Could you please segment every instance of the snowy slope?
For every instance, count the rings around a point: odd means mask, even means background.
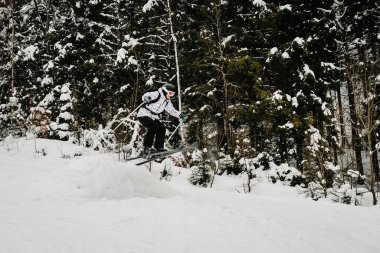
[[[380,209],[376,207],[367,208],[350,206],[322,201],[316,202],[298,195],[293,188],[263,182],[254,186],[252,194],[241,194],[234,190],[242,183],[239,177],[217,177],[215,183],[215,189],[206,189],[192,186],[185,181],[190,172],[188,169],[173,169],[174,176],[170,182],[160,181],[158,175],[162,165],[155,164],[152,172],[148,172],[144,166],[136,167],[133,162],[118,162],[112,155],[96,153],[65,142],[38,139],[37,150],[46,152],[45,156],[41,153],[36,153],[34,140],[16,140],[0,143],[0,253],[76,252],[80,253],[127,252],[135,253],[156,252],[203,252],[234,252],[238,253],[251,252],[352,252],[371,253],[380,251],[380,244],[376,241],[380,228]]]

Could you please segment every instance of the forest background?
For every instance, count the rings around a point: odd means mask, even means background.
[[[1,0],[0,6],[0,138],[33,132],[39,137],[71,140],[98,149],[110,149],[128,156],[128,152],[139,145],[141,138],[136,132],[136,122],[125,117],[141,103],[141,95],[169,82],[179,87],[177,100],[173,101],[175,106],[191,115],[184,128],[186,142],[198,142],[200,150],[205,150],[203,167],[215,172],[246,173],[251,179],[254,173],[241,163],[242,159],[256,158],[256,167],[267,168],[270,162],[294,166],[301,176],[292,178],[292,184],[301,184],[309,189],[313,197],[327,196],[331,189],[362,186],[373,196],[373,204],[377,204],[379,173],[378,150],[380,146],[379,128],[380,58],[380,5],[376,0],[323,0],[317,1],[283,0],[276,1],[248,0],[227,1],[223,0],[133,0]],[[178,123],[168,118],[167,127],[172,131]],[[181,138],[177,134],[171,144],[176,147]],[[282,181],[288,172],[277,176]],[[352,202],[352,197],[339,200]]]

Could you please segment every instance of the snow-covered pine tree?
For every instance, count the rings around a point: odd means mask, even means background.
[[[276,25],[275,31],[270,31],[274,36],[267,36],[274,45],[269,52],[262,81],[269,87],[272,94],[269,98],[272,103],[272,109],[267,111],[273,114],[269,117],[274,119],[272,132],[278,140],[277,149],[273,150],[274,155],[280,154],[282,162],[294,155],[297,162],[297,167],[302,171],[302,163],[305,145],[305,132],[311,125],[320,131],[323,137],[329,136],[333,137],[332,124],[333,120],[331,91],[335,89],[338,79],[336,63],[336,51],[337,47],[335,39],[336,29],[335,17],[332,9],[334,1],[327,1],[308,3],[300,1],[280,1],[273,5],[276,9],[276,13],[273,17]],[[325,159],[329,161],[333,159],[332,153],[326,155]],[[331,151],[335,145],[331,139]],[[281,34],[281,38],[276,37]]]
[[[238,127],[247,122],[247,114],[248,102],[253,94],[251,88],[257,81],[257,75],[260,64],[253,55],[253,45],[252,34],[253,30],[252,21],[254,5],[250,2],[232,1],[195,1],[185,9],[188,14],[188,21],[185,26],[184,48],[182,52],[184,61],[184,80],[192,80],[185,84],[188,107],[195,109],[198,120],[204,122],[194,122],[194,127],[205,126],[215,126],[225,151],[233,155],[234,151],[234,140]],[[199,132],[204,131],[200,128]]]
[[[117,26],[116,34],[118,35],[118,39],[116,56],[113,57],[114,63],[114,73],[115,81],[118,82],[119,86],[115,91],[114,96],[115,101],[117,101],[117,105],[126,109],[133,110],[137,107],[140,102],[140,86],[144,86],[143,74],[143,70],[140,65],[143,58],[142,56],[144,53],[142,49],[143,47],[138,34],[140,21],[136,16],[139,16],[139,12],[141,12],[141,6],[134,2],[124,1],[120,3],[118,8],[116,20]]]
[[[23,101],[23,92],[22,77],[25,72],[21,71],[22,67],[19,63],[18,53],[22,51],[22,40],[24,36],[21,31],[24,24],[21,14],[23,5],[25,1],[12,1],[6,2],[4,6],[0,6],[0,22],[2,26],[0,34],[0,40],[4,47],[0,55],[0,109],[0,130],[5,132],[0,135],[6,135],[10,133],[22,134],[26,117],[25,109]]]
[[[67,141],[69,139],[72,129],[72,125],[74,121],[74,118],[72,114],[73,105],[71,95],[70,87],[70,83],[67,83],[62,86],[61,90],[61,94],[59,99],[59,103],[61,104],[60,108],[60,112],[58,116],[56,121],[57,123],[57,134],[59,138],[59,139]]]
[[[207,149],[203,149],[205,150],[198,150],[194,151],[192,155],[194,164],[193,163],[191,168],[192,170],[190,177],[188,179],[191,184],[195,185],[199,185],[203,187],[207,187],[211,180],[211,169],[210,162],[208,158],[208,153]]]
[[[144,79],[150,90],[153,87],[149,87],[152,83],[151,81],[147,82],[149,80],[155,81],[158,86],[166,82],[171,82],[175,81],[175,65],[174,52],[170,42],[171,38],[170,33],[170,26],[167,14],[167,0],[149,0],[143,5],[139,11],[141,30],[136,32],[140,42],[146,47],[142,56],[141,63],[141,67],[144,71]]]

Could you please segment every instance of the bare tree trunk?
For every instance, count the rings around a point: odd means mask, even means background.
[[[362,149],[361,138],[359,137],[358,128],[358,121],[355,106],[356,108],[355,102],[353,86],[352,82],[347,77],[347,84],[349,103],[349,109],[351,121],[352,144],[355,152],[355,156],[357,168],[360,174],[364,176],[364,172],[362,160],[362,155],[361,153]]]
[[[45,37],[46,39],[46,34],[47,34],[50,28],[50,14],[51,4],[51,0],[47,0],[46,7],[46,16],[45,31]]]
[[[359,91],[354,92],[356,104],[359,105],[358,101],[362,101],[362,106],[357,109],[357,115],[363,126],[365,127],[367,139],[367,150],[370,160],[370,176],[369,189],[373,196],[373,205],[377,205],[376,186],[376,174],[375,170],[376,165],[376,161],[374,158],[374,149],[371,148],[375,146],[374,130],[376,126],[375,119],[375,102],[374,97],[376,86],[375,78],[371,76],[372,64],[365,48],[361,45],[362,46],[358,46],[358,65],[357,74],[358,80],[357,84],[361,85]]]
[[[132,101],[132,106],[131,110],[134,110],[136,107],[138,103],[137,101],[138,99],[137,94],[138,96],[139,80],[139,64],[137,64],[136,78],[134,86]]]
[[[14,63],[15,55],[15,51],[14,53],[15,47],[15,32],[14,7],[14,0],[11,0],[11,14],[12,26],[11,45],[11,84],[12,96],[15,96],[16,94],[15,81],[15,61]]]
[[[228,84],[227,75],[224,68],[225,60],[224,51],[223,53],[222,37],[222,33],[221,14],[220,5],[216,7],[216,24],[218,40],[219,58],[220,63],[219,70],[221,73],[223,85],[223,122],[224,138],[226,138],[227,146],[226,151],[228,152],[231,145],[230,127],[229,120],[228,105],[229,107],[229,99]]]
[[[367,135],[368,146],[370,158],[370,190],[372,194],[373,198],[373,205],[377,205],[377,201],[375,185],[376,184],[375,169],[375,165],[374,158],[373,154],[374,154],[371,148],[373,145],[371,144],[375,141],[372,138],[372,127],[373,129],[372,120],[372,112],[368,112],[368,116]],[[372,103],[368,103],[368,108],[366,108],[370,110],[373,108],[369,108],[371,104]]]
[[[348,147],[348,141],[346,136],[345,127],[344,117],[342,101],[341,92],[341,90],[339,86],[337,90],[338,108],[338,114],[340,126],[341,134],[341,142],[342,148]]]
[[[205,143],[203,131],[203,119],[201,118],[198,120],[196,134],[197,138],[197,142],[199,146],[200,151],[201,149],[202,151],[205,146]]]
[[[170,0],[167,0],[168,16],[170,27],[171,37],[173,41],[173,45],[174,49],[176,66],[176,75],[177,79],[178,95],[179,111],[182,111],[182,104],[181,89],[180,76],[179,63],[177,45],[177,39],[174,32],[174,28],[172,20],[172,13],[170,5]],[[180,130],[181,142],[184,143],[184,130],[182,125],[181,124]]]
[[[295,138],[296,146],[296,165],[298,170],[302,173],[304,172],[303,159],[304,161],[304,140],[301,138],[297,137]]]
[[[372,131],[371,136],[372,141],[371,145],[372,155],[372,160],[374,168],[375,180],[378,181],[380,180],[379,169],[378,150],[377,152],[376,145],[376,135],[374,131]]]
[[[213,172],[211,180],[210,187],[211,189],[213,186],[214,180],[218,171],[219,171],[220,167],[221,166],[219,162],[215,163],[220,159],[219,154],[219,150],[220,150],[222,145],[222,141],[220,141],[220,138],[216,138],[216,143],[212,143],[214,144],[212,145],[217,147],[215,150],[209,149],[209,154],[211,162],[211,167],[213,168]]]

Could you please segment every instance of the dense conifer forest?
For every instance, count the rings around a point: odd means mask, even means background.
[[[380,179],[378,151],[380,147],[380,3],[375,0],[325,0],[313,1],[291,0],[68,0],[1,0],[0,6],[0,139],[32,133],[39,137],[73,141],[100,150],[108,150],[129,156],[132,149],[137,149],[141,143],[142,130],[129,114],[141,104],[141,94],[157,89],[167,82],[179,88],[173,104],[190,115],[182,130],[186,143],[197,142],[204,158],[200,163],[206,172],[202,178],[209,182],[216,173],[246,173],[248,180],[254,176],[254,171],[242,163],[242,159],[251,159],[256,167],[266,169],[269,163],[287,164],[296,170],[278,171],[272,180],[288,180],[309,189],[311,196],[316,199],[330,195],[342,202],[351,202],[354,195],[346,196],[347,189],[361,188],[355,193],[370,192],[376,205]],[[171,133],[180,122],[166,115],[163,119]],[[174,147],[183,141],[177,131],[169,144]],[[288,173],[294,173],[290,180]]]

